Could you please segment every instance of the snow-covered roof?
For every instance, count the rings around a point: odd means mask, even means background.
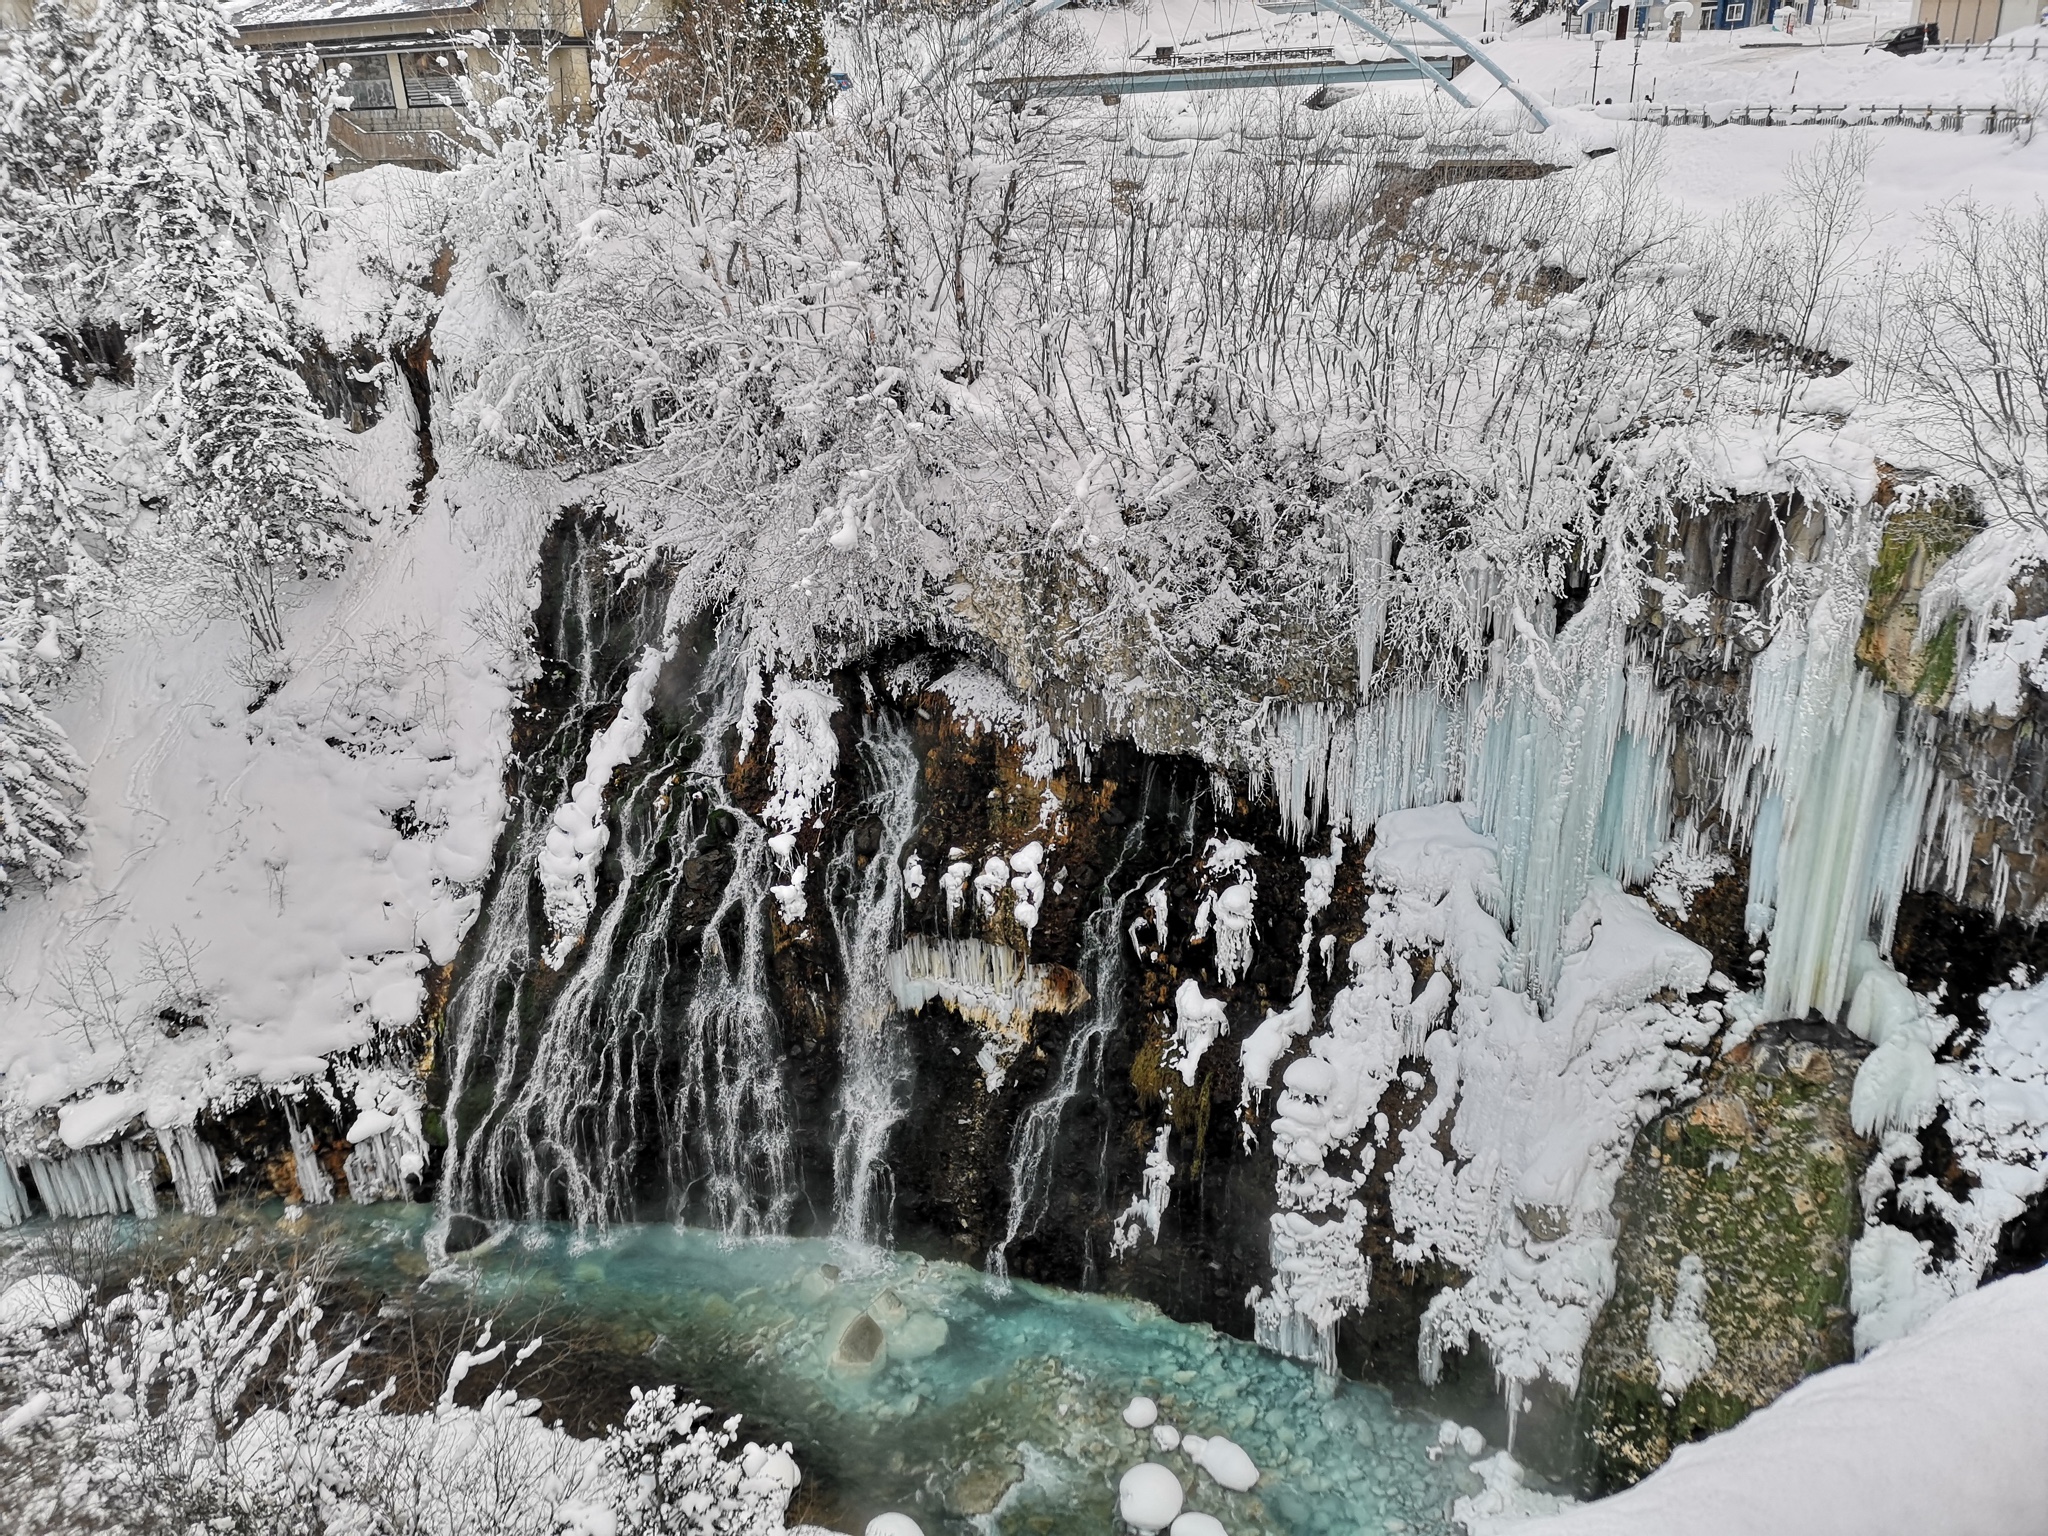
[[[238,29],[309,24],[323,22],[362,22],[445,14],[461,14],[476,10],[481,0],[237,0],[228,7],[229,16]]]

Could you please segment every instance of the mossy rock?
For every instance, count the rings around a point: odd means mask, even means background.
[[[1769,1030],[1714,1064],[1697,1102],[1652,1121],[1638,1136],[1616,1205],[1622,1225],[1616,1252],[1616,1288],[1589,1342],[1578,1407],[1588,1460],[1582,1478],[1590,1493],[1628,1486],[1662,1464],[1677,1446],[1726,1429],[1812,1373],[1850,1358],[1853,1337],[1847,1299],[1848,1254],[1859,1216],[1857,1184],[1869,1150],[1849,1124],[1848,1103],[1860,1052],[1791,1039]],[[1679,1264],[1697,1254],[1706,1275],[1705,1317],[1715,1356],[1682,1391],[1665,1392],[1648,1341],[1654,1305],[1668,1315],[1676,1306]]]
[[[1930,709],[1943,707],[1953,686],[1956,672],[1957,617],[1952,615],[1930,636],[1921,631],[1920,597],[1932,577],[1983,525],[1974,508],[1958,497],[1939,497],[1915,501],[1894,513],[1886,525],[1873,571],[1857,655],[1893,692],[1913,698]]]

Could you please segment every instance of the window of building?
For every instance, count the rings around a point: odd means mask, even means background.
[[[1723,12],[1724,26],[1735,27],[1744,25],[1747,11],[1746,0],[1735,0],[1725,6]]]
[[[371,55],[323,61],[327,68],[341,77],[339,105],[345,110],[390,110],[396,105],[387,55]]]
[[[464,71],[464,62],[460,51],[452,49],[445,52],[409,54],[403,56],[404,83],[408,104],[415,107],[458,104],[463,100],[459,80]]]

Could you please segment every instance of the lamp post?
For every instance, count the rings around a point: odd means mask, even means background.
[[[1597,89],[1602,50],[1607,39],[1604,35],[1596,33],[1593,42],[1595,55],[1589,104],[1598,104]]]

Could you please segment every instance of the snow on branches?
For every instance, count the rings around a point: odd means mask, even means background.
[[[219,564],[256,643],[268,652],[282,647],[275,585],[277,578],[329,573],[338,566],[352,532],[353,510],[326,461],[327,436],[297,366],[300,354],[270,271],[296,200],[325,156],[308,155],[304,142],[325,137],[324,114],[302,111],[286,80],[239,46],[217,0],[112,0],[98,17],[98,37],[80,69],[80,108],[94,128],[91,210],[117,260],[104,304],[124,325],[150,333],[145,347],[159,359],[158,407],[172,424],[179,512]]]
[[[0,1290],[15,1309],[0,1316],[0,1500],[19,1536],[51,1536],[86,1529],[119,1535],[210,1529],[301,1533],[405,1530],[423,1536],[545,1536],[604,1530],[618,1536],[779,1536],[799,1472],[787,1448],[739,1442],[737,1418],[708,1427],[703,1407],[678,1400],[672,1387],[635,1394],[623,1424],[601,1439],[579,1440],[539,1418],[540,1402],[507,1385],[541,1342],[492,1341],[490,1326],[450,1362],[400,1357],[400,1369],[446,1378],[438,1403],[423,1412],[391,1412],[398,1378],[362,1380],[363,1340],[338,1337],[314,1282],[254,1269],[235,1253],[210,1267],[190,1263],[163,1285],[138,1282],[97,1301],[65,1274],[34,1274]],[[495,1366],[502,1382],[468,1407],[457,1397],[479,1366]]]

